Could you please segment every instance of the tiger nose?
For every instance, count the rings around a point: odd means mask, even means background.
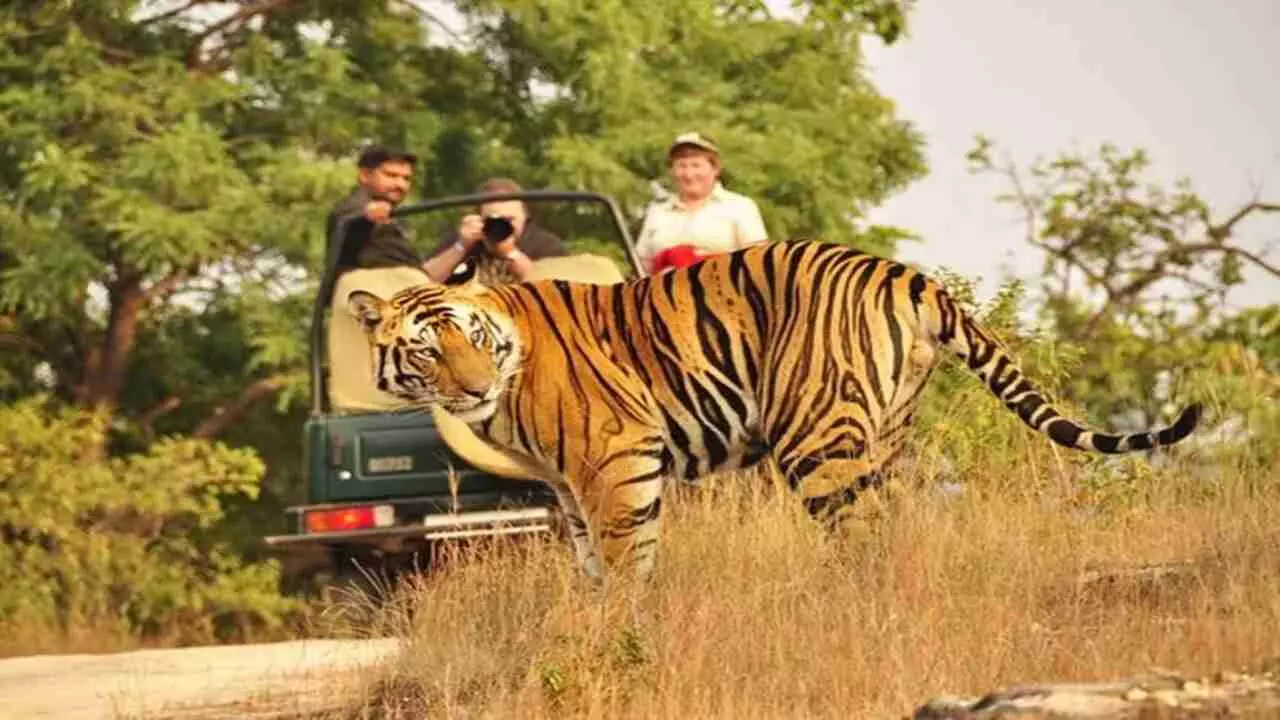
[[[477,398],[483,398],[489,389],[489,379],[484,373],[464,373],[457,378],[459,389],[466,395]]]

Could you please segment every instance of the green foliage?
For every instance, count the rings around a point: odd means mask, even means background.
[[[1151,160],[1141,148],[1127,152],[1103,143],[1093,157],[1066,152],[1022,171],[1009,162],[996,162],[994,142],[980,135],[967,157],[974,172],[1002,176],[1010,188],[997,199],[1020,208],[1028,217],[1028,241],[1044,253],[1044,271],[1038,283],[1039,318],[1060,339],[1081,348],[1085,354],[1069,385],[1069,395],[1087,407],[1094,421],[1135,431],[1169,419],[1170,402],[1188,395],[1177,383],[1203,362],[1210,343],[1229,336],[1261,351],[1272,369],[1280,360],[1272,319],[1280,306],[1250,309],[1235,317],[1224,300],[1229,292],[1244,281],[1241,270],[1245,263],[1280,278],[1280,271],[1235,238],[1240,223],[1253,214],[1280,211],[1280,205],[1254,201],[1219,218],[1185,179],[1168,188],[1144,179]]]
[[[498,92],[511,91],[509,107],[531,122],[496,135],[528,158],[529,170],[539,183],[596,189],[615,195],[635,216],[649,197],[645,183],[665,176],[664,148],[677,133],[694,127],[716,138],[724,150],[727,183],[758,199],[772,236],[819,235],[837,241],[865,240],[881,252],[893,252],[887,236],[857,233],[856,221],[864,211],[924,172],[920,136],[894,114],[893,104],[874,91],[859,72],[861,33],[880,26],[887,36],[895,36],[905,10],[900,3],[804,3],[801,22],[770,18],[762,7],[664,0],[642,6],[617,1],[589,7],[564,0],[518,0],[459,4],[470,21],[476,22]]]
[[[0,599],[3,618],[25,613],[62,626],[86,615],[121,616],[129,629],[187,626],[206,632],[202,618],[256,612],[264,623],[281,612],[269,602],[270,566],[252,563],[260,536],[278,528],[281,502],[302,500],[298,473],[310,303],[324,250],[324,215],[354,182],[353,151],[369,139],[407,146],[422,156],[416,191],[428,196],[471,190],[487,175],[510,175],[529,187],[578,187],[614,194],[636,223],[653,181],[665,177],[663,151],[673,134],[693,127],[718,136],[725,149],[730,186],[758,197],[774,235],[811,234],[891,252],[902,231],[863,226],[863,212],[923,173],[922,139],[866,79],[858,43],[871,33],[890,43],[904,32],[909,2],[850,0],[794,3],[791,20],[774,18],[764,3],[714,0],[637,5],[613,1],[586,7],[561,0],[458,0],[461,30],[446,29],[421,2],[325,0],[306,3],[169,3],[93,0],[0,8],[0,308],[0,401],[8,402],[3,480],[14,504],[53,500],[35,529],[4,513],[16,536],[5,536],[0,573],[14,590]],[[570,242],[573,250],[602,253],[627,267],[605,224],[583,219]],[[46,416],[33,397],[64,409]],[[31,450],[34,466],[9,460]],[[436,244],[432,234],[418,237],[423,251]],[[207,443],[212,436],[252,452]]]
[[[1247,308],[1225,318],[1207,331],[1206,340],[1237,346],[1258,365],[1258,371],[1280,376],[1280,303],[1257,307]]]
[[[1000,478],[1001,469],[1014,466],[1027,451],[1029,443],[1046,443],[1045,439],[1031,436],[1028,428],[999,402],[963,362],[947,355],[925,391],[915,423],[918,461],[931,465],[937,476],[980,479],[999,489],[1018,485],[1021,478]],[[1003,283],[991,303],[978,304],[973,281],[943,269],[933,273],[962,306],[995,334],[1019,362],[1031,381],[1046,395],[1056,400],[1070,414],[1079,409],[1059,397],[1060,390],[1078,369],[1081,355],[1077,347],[1055,342],[1035,327],[1028,327],[1019,312],[1025,300],[1025,289],[1017,280]]]
[[[514,175],[528,186],[586,187],[615,194],[636,223],[651,181],[665,176],[661,150],[676,132],[693,126],[718,135],[726,150],[731,184],[758,197],[774,235],[821,235],[889,252],[902,231],[860,225],[861,213],[924,172],[920,138],[867,82],[859,65],[861,38],[871,32],[890,42],[901,34],[910,3],[862,0],[794,4],[793,20],[775,19],[762,4],[711,2],[650,7],[615,3],[585,8],[560,0],[464,1],[455,6],[467,29],[457,36],[419,7],[404,2],[273,4],[235,9],[203,3],[170,14],[152,3],[44,4],[36,11],[0,10],[0,128],[8,142],[0,164],[0,309],[14,319],[12,334],[31,354],[5,361],[4,391],[14,398],[46,389],[31,377],[36,364],[47,361],[53,392],[66,401],[113,407],[128,420],[144,421],[155,405],[129,402],[131,379],[148,376],[172,387],[205,388],[154,365],[130,370],[138,335],[175,336],[156,325],[181,316],[168,308],[179,297],[213,309],[211,321],[228,306],[211,292],[305,297],[315,286],[284,271],[317,268],[322,254],[321,219],[353,179],[350,154],[365,138],[400,143],[421,152],[424,194],[467,191],[488,174]],[[258,381],[268,372],[296,372],[306,349],[292,299],[275,304],[247,304],[264,339],[218,371],[220,393]],[[181,398],[184,418],[219,407],[186,391],[164,395]]]
[[[104,430],[102,419],[80,411],[52,409],[35,398],[0,410],[0,594],[0,629],[12,629],[21,623],[69,630],[84,622],[118,622],[124,633],[206,640],[251,626],[276,627],[295,606],[276,592],[278,570],[273,563],[245,563],[218,533],[229,500],[256,497],[264,468],[253,452],[196,440],[166,437],[144,453],[98,461],[84,456]]]
[[[1108,430],[1114,424],[1095,418],[1097,407],[1125,409],[1124,400],[1142,397],[1130,384],[1144,371],[1153,376],[1172,368],[1178,376],[1177,393],[1154,406],[1149,424],[1135,423],[1135,430],[1170,421],[1182,404],[1179,397],[1204,401],[1207,411],[1195,435],[1166,452],[1112,457],[1060,449],[1030,431],[1013,413],[1007,411],[963,363],[950,358],[936,371],[923,397],[911,451],[927,477],[964,482],[984,492],[1018,493],[1042,490],[1031,483],[1052,480],[1071,484],[1091,506],[1122,506],[1149,490],[1162,460],[1183,458],[1198,468],[1191,476],[1206,484],[1219,475],[1236,471],[1246,477],[1263,477],[1280,456],[1280,375],[1268,368],[1258,351],[1214,328],[1184,337],[1176,347],[1144,346],[1144,339],[1131,334],[1117,339],[1128,344],[1111,356],[1139,365],[1129,374],[1104,375],[1087,366],[1099,356],[1099,348],[1065,340],[1046,327],[1031,325],[1019,310],[1026,296],[1018,281],[1006,281],[990,303],[977,305],[972,281],[943,270],[936,275],[979,321],[993,330],[1018,360],[1031,381],[1068,415]],[[1271,317],[1271,312],[1250,313],[1246,317]],[[1027,467],[1046,471],[1028,477]]]

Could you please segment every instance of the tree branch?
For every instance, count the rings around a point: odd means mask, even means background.
[[[37,353],[43,352],[43,348],[38,342],[20,334],[0,331],[0,348],[22,349]]]
[[[1094,335],[1102,321],[1111,315],[1112,307],[1125,304],[1125,298],[1119,296],[1112,292],[1108,291],[1107,296],[1103,303],[1089,318],[1086,322],[1084,328],[1083,336],[1088,337]]]
[[[442,31],[453,40],[461,45],[466,43],[466,39],[450,28],[434,14],[413,0],[406,0],[405,5],[415,12],[422,18]]]
[[[182,399],[176,396],[168,396],[160,403],[144,412],[137,420],[140,430],[148,443],[154,440],[154,423],[161,417],[175,410],[182,405]]]
[[[0,348],[12,348],[29,350],[36,353],[43,352],[43,347],[39,342],[16,331],[18,324],[16,316],[11,314],[0,315]]]
[[[1221,245],[1213,243],[1201,243],[1181,246],[1180,251],[1196,254],[1213,251],[1237,255],[1247,260],[1256,266],[1274,276],[1280,277],[1280,268],[1269,263],[1261,257],[1249,251],[1237,246]]]
[[[199,5],[206,4],[211,0],[189,0],[188,2],[176,8],[159,13],[156,15],[136,21],[135,26],[140,28],[174,18],[186,12]]]
[[[148,303],[166,297],[175,291],[179,285],[193,273],[186,269],[179,269],[171,272],[167,275],[149,286],[144,292],[145,299]]]
[[[210,25],[193,37],[189,46],[186,59],[188,68],[194,70],[204,70],[209,69],[209,63],[201,61],[201,48],[205,40],[216,34],[242,27],[256,16],[270,13],[290,4],[296,0],[259,0],[258,2],[244,6],[227,17]]]
[[[118,266],[116,279],[108,285],[109,306],[107,328],[98,348],[98,353],[90,357],[85,367],[85,388],[83,401],[86,405],[98,407],[113,413],[122,389],[140,318],[146,299],[142,288],[140,274],[132,268]]]
[[[1206,221],[1207,233],[1210,237],[1220,243],[1232,235],[1234,226],[1250,215],[1256,212],[1272,213],[1280,212],[1280,204],[1263,202],[1255,200],[1245,205],[1237,211],[1223,223],[1216,225]]]
[[[276,393],[287,384],[289,376],[285,374],[277,374],[260,379],[245,387],[235,399],[221,405],[199,424],[191,435],[196,438],[209,439],[217,436],[231,424],[240,418],[255,403]]]
[[[1077,260],[1073,253],[1076,242],[1064,247],[1056,247],[1042,241],[1030,238],[1029,244],[1055,257],[1062,259],[1067,265],[1069,269],[1078,269],[1088,281],[1108,292],[1112,292],[1112,288],[1104,275],[1098,274],[1086,266],[1084,262]]]
[[[1033,244],[1038,244],[1036,236],[1037,226],[1036,221],[1039,205],[1031,194],[1026,191],[1021,175],[1011,159],[1007,163],[1003,172],[1008,177],[1014,188],[1014,194],[1023,210],[1025,215],[1026,230],[1027,240]]]

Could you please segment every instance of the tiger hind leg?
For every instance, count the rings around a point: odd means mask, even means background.
[[[801,498],[810,515],[830,531],[859,535],[865,534],[868,522],[883,513],[885,501],[880,492],[884,477],[880,464],[860,455],[855,456],[823,457],[807,456],[779,461],[780,468],[792,487]]]

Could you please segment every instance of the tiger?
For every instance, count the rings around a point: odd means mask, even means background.
[[[1068,448],[1105,453],[1140,451],[1176,443],[1195,430],[1202,404],[1191,403],[1164,429],[1125,435],[1100,432],[1066,417],[1029,381],[1010,352],[933,278],[903,263],[825,241],[779,241],[711,256],[690,267],[605,285],[546,280],[493,287],[417,284],[385,299],[357,288],[346,297],[347,309],[365,329],[372,355],[373,382],[407,408],[437,405],[468,424],[479,437],[526,463],[531,473],[553,489],[580,568],[596,581],[618,572],[648,579],[655,565],[664,484],[755,465],[769,456],[814,519],[832,527],[853,509],[859,495],[876,489],[903,447],[927,381],[945,349],[959,357],[999,400],[1029,427]]]

